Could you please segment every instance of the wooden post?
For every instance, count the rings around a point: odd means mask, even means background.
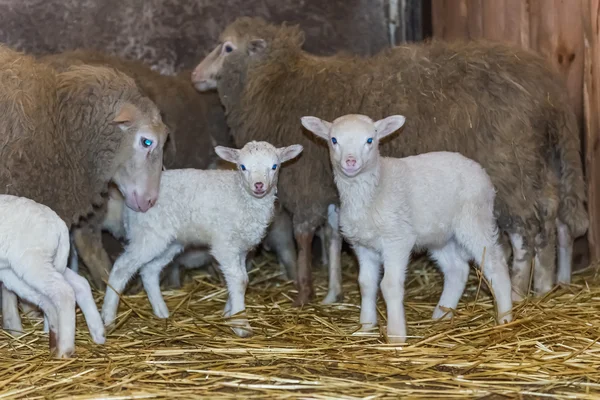
[[[598,29],[600,0],[583,0],[583,23],[585,38],[584,46],[585,50],[584,75],[584,105],[585,127],[585,162],[588,186],[588,208],[590,220],[590,227],[588,233],[588,239],[591,261],[600,261],[600,128],[600,33]]]

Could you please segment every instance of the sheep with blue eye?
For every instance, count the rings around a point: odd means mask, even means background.
[[[160,292],[159,278],[161,270],[188,246],[208,246],[211,254],[218,262],[225,278],[229,295],[224,312],[226,318],[245,311],[245,295],[248,279],[245,262],[247,253],[261,242],[273,217],[275,206],[277,181],[281,164],[298,156],[304,150],[300,144],[277,148],[267,142],[248,142],[241,150],[217,145],[215,152],[221,158],[238,166],[237,170],[216,170],[176,169],[164,171],[161,178],[160,197],[155,206],[146,213],[134,213],[123,207],[123,223],[127,244],[124,252],[116,261],[110,274],[101,314],[106,326],[115,321],[119,297],[129,280],[138,270],[155,315],[160,318],[168,318],[169,312]],[[239,316],[231,320],[233,330],[241,338],[252,334],[247,318]]]
[[[510,322],[512,318],[511,283],[505,255],[498,241],[498,227],[493,213],[495,196],[495,189],[488,175],[479,163],[453,152],[433,152],[402,158],[380,157],[378,142],[403,126],[405,118],[398,114],[375,122],[365,115],[349,114],[338,118],[331,123],[315,117],[304,117],[300,120],[305,128],[329,142],[329,150],[335,181],[340,197],[340,227],[343,236],[353,247],[359,262],[359,281],[361,296],[360,322],[363,330],[370,330],[377,325],[376,303],[381,264],[384,270],[381,290],[386,303],[388,320],[387,333],[390,342],[405,342],[407,333],[403,302],[406,270],[412,250],[416,248],[427,249],[444,274],[443,292],[433,314],[434,320],[451,315],[445,309],[455,309],[464,291],[469,273],[469,261],[484,262],[481,268],[495,295],[498,322]]]

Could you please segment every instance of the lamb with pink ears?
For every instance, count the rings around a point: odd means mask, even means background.
[[[493,212],[495,190],[488,175],[479,164],[457,153],[447,152],[432,152],[399,159],[379,156],[378,142],[403,126],[406,117],[396,115],[374,122],[369,117],[357,114],[339,117],[331,123],[315,117],[303,117],[301,121],[304,127],[328,141],[330,157],[341,202],[340,211],[340,225],[342,234],[353,247],[360,264],[359,281],[361,296],[360,323],[364,332],[373,329],[377,324],[376,302],[381,263],[385,269],[380,287],[387,306],[387,335],[390,342],[405,342],[407,334],[403,302],[406,271],[411,251],[416,248],[427,249],[444,274],[443,292],[433,314],[434,320],[450,315],[443,308],[455,309],[465,289],[469,271],[469,259],[481,262],[485,251],[484,265],[480,266],[495,295],[498,323],[512,321],[511,283],[505,256],[498,242],[498,229]]]

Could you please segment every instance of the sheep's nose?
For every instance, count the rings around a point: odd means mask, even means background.
[[[256,182],[254,185],[256,190],[262,190],[264,185],[262,182]]]
[[[346,165],[349,167],[354,167],[356,164],[356,160],[353,158],[348,158],[346,161]]]

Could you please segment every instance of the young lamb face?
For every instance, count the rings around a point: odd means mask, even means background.
[[[400,115],[391,116],[374,123],[368,116],[357,114],[350,114],[338,118],[332,123],[310,116],[302,117],[301,122],[304,127],[318,136],[328,141],[329,145],[331,162],[334,169],[349,177],[355,176],[376,162],[379,154],[378,148],[379,140],[397,130],[404,125],[405,117]]]
[[[279,170],[283,163],[296,157],[302,152],[303,148],[301,145],[293,145],[282,148],[276,148],[268,142],[259,142],[253,141],[246,144],[241,150],[220,146],[215,147],[215,151],[218,156],[227,161],[237,164],[239,172],[245,187],[249,193],[258,198],[262,198],[274,188],[276,187]]]
[[[167,137],[167,129],[162,120],[156,107],[144,107],[145,111],[127,102],[120,109],[114,121],[126,135],[117,158],[117,171],[113,178],[114,182],[125,197],[125,202],[128,207],[135,211],[145,212],[155,204],[158,196],[163,158],[163,147]]]

